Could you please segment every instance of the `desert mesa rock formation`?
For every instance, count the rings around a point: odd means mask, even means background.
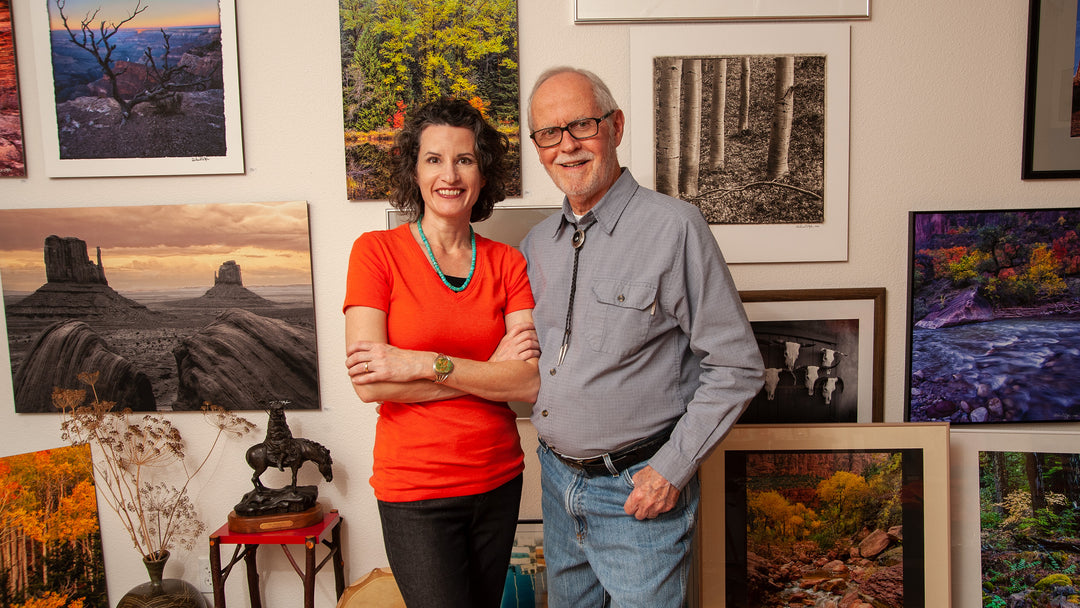
[[[109,287],[99,248],[96,262],[89,259],[84,240],[53,236],[46,238],[44,257],[48,282],[32,294],[6,307],[17,413],[52,412],[51,393],[54,388],[85,388],[77,379],[81,372],[99,372],[96,388],[101,398],[133,410],[200,410],[206,402],[232,409],[258,409],[267,401],[286,400],[298,408],[319,408],[317,363],[312,309],[281,304],[261,297],[244,287],[239,264],[233,259],[222,264],[214,276],[214,285],[199,298],[159,303],[166,308],[153,309],[126,298]]]
[[[58,320],[76,318],[87,320],[115,321],[128,319],[153,320],[158,314],[139,303],[125,297],[109,287],[101,260],[100,248],[97,249],[97,264],[88,258],[86,242],[75,237],[62,237],[51,235],[45,239],[44,256],[47,282],[30,295],[6,309],[8,317]]]
[[[168,306],[177,307],[216,308],[222,309],[229,308],[248,308],[275,307],[277,304],[256,294],[243,286],[241,268],[233,259],[223,263],[215,274],[214,279],[214,285],[201,296],[197,298],[167,302]]]

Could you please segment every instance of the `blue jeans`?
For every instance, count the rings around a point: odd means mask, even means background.
[[[700,494],[699,479],[695,475],[682,491],[674,509],[654,519],[640,521],[625,513],[624,504],[633,487],[632,476],[646,466],[646,462],[634,465],[617,476],[591,476],[561,461],[542,443],[537,450],[541,464],[542,502],[544,521],[544,547],[548,581],[548,600],[550,608],[676,608],[684,606],[691,563],[690,554]]]
[[[470,496],[403,502],[378,502],[387,559],[408,608],[496,608],[500,606],[518,519],[523,477],[519,476],[490,492]]]

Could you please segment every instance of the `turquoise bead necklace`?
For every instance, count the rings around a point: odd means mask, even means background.
[[[469,272],[463,283],[459,286],[455,286],[448,281],[446,276],[441,269],[434,255],[431,247],[424,233],[422,226],[423,215],[421,215],[417,221],[418,232],[426,251],[427,256],[443,283],[453,292],[462,292],[469,284],[473,276],[475,270],[477,253],[475,233],[470,224],[471,256],[471,262]]]

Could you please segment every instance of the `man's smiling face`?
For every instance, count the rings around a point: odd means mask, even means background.
[[[601,122],[596,136],[579,140],[564,132],[561,143],[547,148],[537,148],[541,162],[556,185],[567,197],[576,213],[582,214],[596,204],[618,178],[620,170],[616,149],[622,139],[624,116],[618,109],[607,119]],[[561,73],[547,80],[534,92],[530,109],[531,125],[534,129],[556,126],[562,127],[576,120],[603,116],[609,110],[598,106],[587,78],[576,73]]]

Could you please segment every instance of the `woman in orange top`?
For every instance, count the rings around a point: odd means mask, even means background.
[[[519,510],[524,463],[514,414],[506,401],[534,401],[540,383],[537,368],[538,344],[532,322],[533,301],[523,256],[516,249],[475,234],[470,224],[488,218],[505,193],[507,140],[465,101],[440,100],[411,112],[395,143],[392,202],[411,222],[394,229],[365,233],[355,241],[350,258],[345,303],[347,369],[357,395],[365,402],[380,403],[371,480],[378,501],[387,558],[409,608],[499,607]]]

